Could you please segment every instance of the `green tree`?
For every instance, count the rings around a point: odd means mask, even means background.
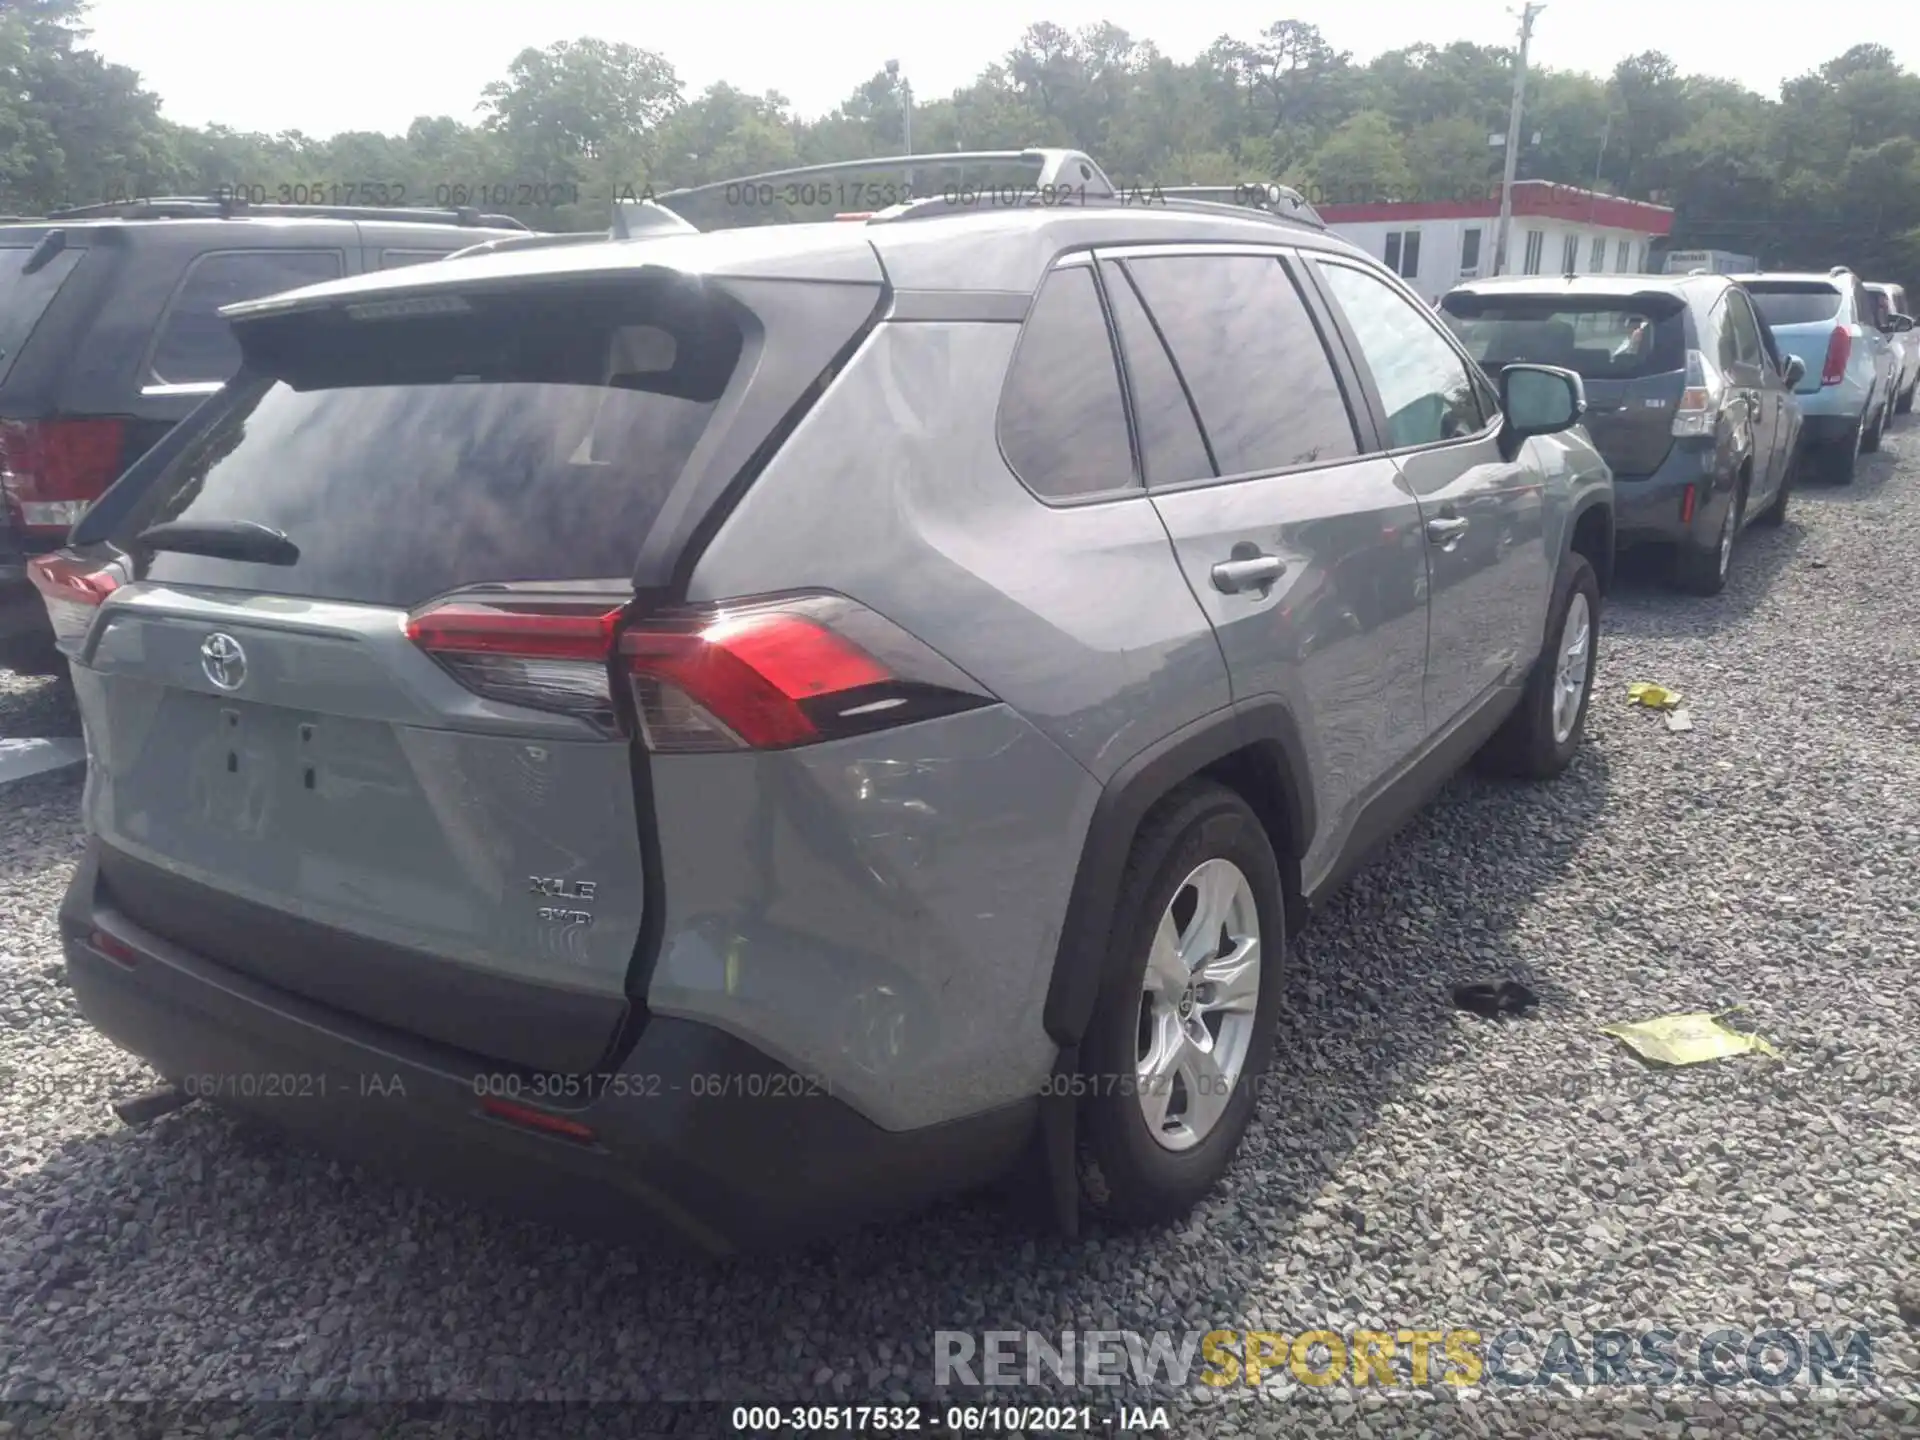
[[[544,184],[582,182],[589,162],[614,147],[646,141],[682,104],[682,86],[670,63],[657,54],[629,45],[588,38],[520,52],[510,66],[507,79],[486,86],[482,96],[486,127],[502,137],[507,155],[519,170],[514,179]]]
[[[1378,111],[1365,111],[1346,121],[1316,150],[1303,169],[1309,199],[1330,204],[1378,202],[1412,198],[1416,191],[1415,177],[1388,116]]]

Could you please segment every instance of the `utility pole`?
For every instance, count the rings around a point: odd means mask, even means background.
[[[1512,214],[1512,194],[1516,176],[1521,131],[1528,52],[1534,18],[1545,7],[1544,3],[1526,3],[1521,13],[1520,39],[1516,62],[1514,88],[1506,141],[1500,211],[1495,244],[1495,275],[1507,273],[1509,258],[1508,246]]]
[[[910,83],[900,73],[899,61],[890,59],[885,64],[885,69],[901,108],[903,128],[903,143],[906,156],[911,157],[913,153],[911,132],[912,98]],[[907,186],[910,193],[913,186],[913,172],[910,164],[907,170]]]

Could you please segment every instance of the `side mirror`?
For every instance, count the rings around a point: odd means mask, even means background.
[[[1796,388],[1806,375],[1806,364],[1798,355],[1788,355],[1783,368],[1783,377],[1789,388]]]
[[[1889,314],[1882,328],[1888,333],[1903,333],[1913,330],[1915,323],[1914,317],[1901,313]]]
[[[1499,389],[1504,417],[1503,436],[1512,447],[1531,437],[1562,432],[1577,424],[1586,413],[1587,405],[1582,377],[1570,370],[1550,366],[1515,363],[1500,370]]]

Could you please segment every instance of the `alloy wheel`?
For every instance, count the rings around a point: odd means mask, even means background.
[[[1160,1146],[1177,1153],[1199,1144],[1219,1125],[1248,1057],[1260,989],[1262,960],[1260,922],[1252,888],[1244,873],[1231,861],[1214,857],[1197,866],[1177,888],[1157,927],[1142,984],[1136,1054],[1137,1095],[1149,1132]]]

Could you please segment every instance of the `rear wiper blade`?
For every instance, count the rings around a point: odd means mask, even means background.
[[[252,521],[166,521],[146,528],[136,538],[136,543],[152,550],[180,552],[236,561],[275,565],[293,565],[299,560],[300,550],[285,533]]]

